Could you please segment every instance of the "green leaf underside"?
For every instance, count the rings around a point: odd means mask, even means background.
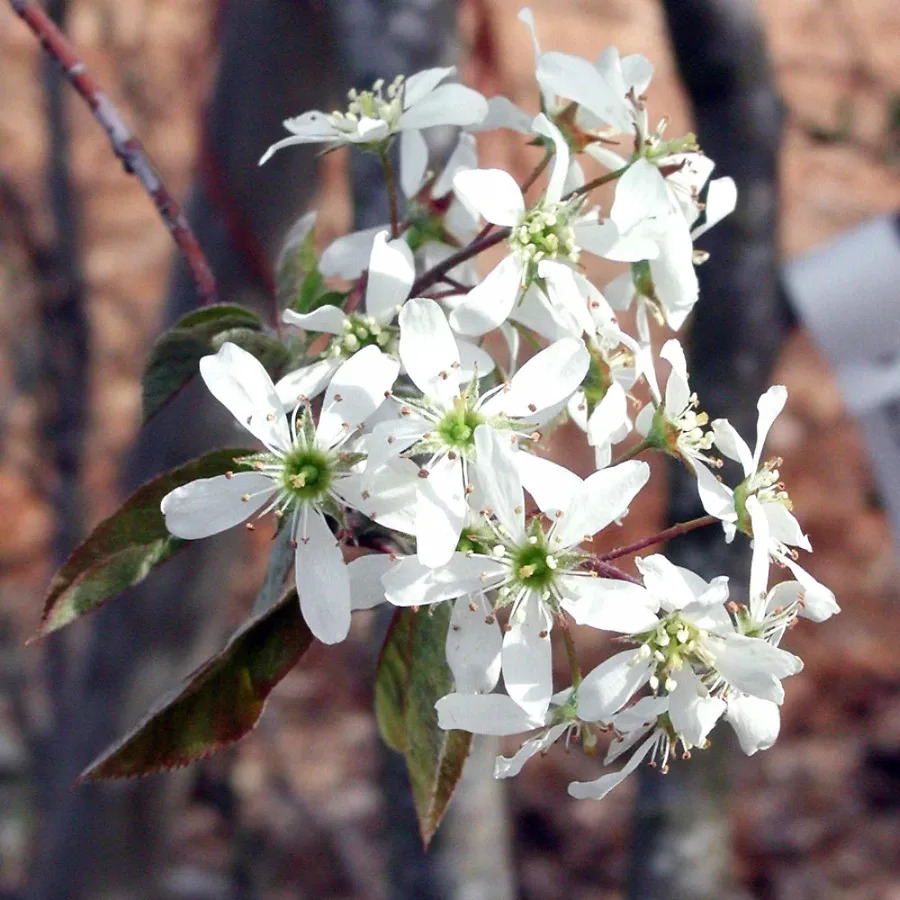
[[[216,476],[235,468],[235,460],[255,452],[247,449],[223,449],[207,454],[156,478],[136,490],[113,515],[98,524],[87,539],[77,547],[51,581],[46,598],[38,636],[44,636],[95,610],[123,590],[142,581],[150,571],[190,542],[169,535],[160,508],[161,499],[173,489],[196,479]]]
[[[79,777],[78,782],[149,775],[182,767],[231,745],[251,731],[259,719],[271,690],[289,673],[310,646],[313,638],[301,615],[296,589],[292,589],[275,606],[246,622],[233,636],[224,649],[189,675],[180,686],[163,698],[138,726],[89,765]]]
[[[252,311],[235,304],[220,304],[192,311],[178,321],[173,327],[158,338],[150,352],[142,382],[142,403],[144,424],[158,413],[191,379],[198,371],[199,362],[202,357],[216,351],[212,340],[223,332],[238,329],[255,333],[263,327],[262,320]]]
[[[376,721],[382,738],[389,748],[404,754],[406,746],[405,699],[409,678],[411,627],[415,614],[410,608],[395,609],[378,661],[374,693],[374,701]]]
[[[422,610],[403,610],[394,620],[383,650],[376,691],[376,713],[382,733],[389,745],[404,752],[423,844],[427,848],[443,816],[460,776],[471,745],[472,734],[462,731],[445,731],[438,726],[435,702],[453,689],[453,678],[445,658],[445,645],[451,610],[450,603],[441,603]],[[393,685],[405,685],[401,704],[396,703]],[[398,706],[402,713],[402,725],[396,721]],[[379,690],[381,694],[381,709],[379,713]]]

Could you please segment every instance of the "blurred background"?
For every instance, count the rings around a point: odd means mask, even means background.
[[[602,802],[574,802],[564,794],[568,780],[596,776],[597,763],[558,747],[502,787],[486,778],[494,747],[482,746],[429,856],[417,844],[400,760],[381,748],[371,713],[371,683],[383,620],[359,618],[344,645],[313,649],[273,694],[259,728],[236,747],[184,772],[132,784],[71,788],[75,775],[168,687],[222,644],[247,614],[261,578],[267,535],[231,535],[197,545],[136,589],[57,639],[30,646],[48,580],[67,552],[140,481],[211,446],[228,431],[225,418],[195,386],[139,435],[141,369],[155,334],[197,302],[150,202],[113,156],[98,124],[44,61],[34,38],[6,4],[0,5],[0,506],[7,523],[0,531],[0,898],[507,898],[732,897],[900,900],[900,634],[897,547],[861,434],[846,407],[832,369],[780,286],[781,265],[863,222],[900,209],[900,7],[891,0],[605,0],[533,0],[542,47],[593,57],[608,44],[648,56],[657,70],[648,96],[652,117],[670,116],[672,136],[696,126],[701,145],[740,186],[738,213],[700,242],[710,253],[691,337],[693,384],[712,417],[728,414],[752,441],[756,398],[769,382],[786,383],[790,398],[768,441],[813,547],[808,569],[835,591],[844,612],[821,626],[802,623],[784,641],[807,665],[787,683],[782,734],[774,748],[747,760],[726,738],[663,778],[632,779]],[[280,237],[305,209],[318,205],[322,241],[383,217],[366,168],[340,152],[319,159],[294,147],[257,170],[257,157],[282,134],[280,120],[309,108],[333,109],[349,86],[434,65],[456,63],[463,79],[487,95],[502,93],[536,112],[531,45],[514,0],[54,0],[49,6],[148,148],[176,197],[183,198],[220,281],[222,299],[265,305]],[[628,519],[626,541],[690,514],[694,500],[678,472],[658,463],[654,481]],[[540,153],[509,132],[479,137],[483,163],[526,175]],[[672,548],[677,556],[714,574],[744,563],[714,537]],[[886,323],[900,319],[900,287],[882,301]],[[616,271],[589,269],[601,286]]]

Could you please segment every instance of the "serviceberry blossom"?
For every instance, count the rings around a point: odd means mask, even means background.
[[[292,145],[326,143],[334,147],[352,143],[367,148],[382,148],[394,135],[401,134],[401,156],[406,158],[409,170],[424,170],[428,152],[420,130],[441,125],[469,126],[480,122],[487,113],[487,103],[479,93],[463,85],[442,82],[457,71],[454,67],[428,69],[406,78],[400,74],[388,85],[379,78],[368,91],[349,90],[347,110],[337,110],[329,114],[314,109],[284,121],[284,127],[292,134],[270,146],[259,162],[262,166],[276,151]]]
[[[541,351],[517,371],[512,380],[481,395],[475,376],[464,389],[456,374],[461,364],[460,348],[439,305],[432,300],[416,298],[406,302],[400,314],[399,358],[420,395],[395,393],[396,416],[376,424],[367,440],[370,473],[374,476],[380,465],[400,454],[425,457],[419,472],[415,529],[418,558],[426,566],[434,567],[446,565],[456,547],[468,509],[467,495],[496,476],[476,453],[474,435],[480,424],[507,434],[510,439],[531,434],[538,423],[564,405],[585,375],[589,357],[582,342],[566,337]]]
[[[774,385],[759,398],[756,447],[753,453],[731,424],[726,419],[717,419],[712,424],[716,448],[729,458],[741,464],[745,478],[733,491],[717,481],[710,472],[696,469],[701,488],[701,498],[708,513],[722,520],[727,540],[732,540],[737,530],[754,537],[753,519],[748,503],[749,498],[756,497],[758,514],[765,517],[768,553],[774,562],[789,569],[806,590],[806,600],[801,615],[819,623],[840,610],[833,593],[797,564],[797,547],[811,552],[811,544],[792,513],[793,505],[777,470],[783,461],[777,457],[762,461],[763,447],[770,428],[786,403],[787,391],[784,386]]]
[[[364,347],[373,345],[390,354],[396,355],[397,328],[391,325],[409,294],[415,275],[413,255],[404,239],[388,240],[388,231],[381,231],[376,234],[369,259],[368,277],[366,287],[364,313],[346,312],[336,305],[323,305],[311,312],[302,314],[286,309],[282,318],[286,324],[310,332],[335,335],[317,361],[291,372],[276,383],[276,391],[287,409],[293,409],[297,403],[314,398],[324,390],[331,378],[344,361]]]
[[[219,533],[257,514],[274,511],[277,516],[290,515],[291,538],[295,546],[295,575],[302,613],[314,635],[325,643],[341,642],[349,630],[351,606],[350,583],[340,548],[326,521],[325,513],[339,521],[348,498],[358,492],[353,475],[364,455],[344,448],[360,426],[378,408],[397,376],[400,365],[371,345],[343,364],[331,380],[316,425],[307,407],[289,423],[270,377],[254,356],[227,341],[214,356],[204,357],[200,363],[201,376],[212,394],[230,411],[237,421],[266,446],[267,452],[235,464],[250,462],[251,470],[231,472],[180,486],[162,498],[161,507],[168,530],[180,538],[195,539]]]
[[[566,612],[578,623],[623,633],[630,633],[657,621],[654,612],[634,599],[629,584],[599,577],[581,566],[586,558],[579,545],[622,515],[650,475],[645,463],[634,461],[600,471],[559,497],[548,530],[537,517],[526,525],[521,480],[507,442],[492,428],[479,424],[474,435],[475,452],[482,465],[489,466],[493,477],[483,482],[482,489],[487,505],[484,534],[464,535],[470,544],[483,547],[483,552],[456,551],[439,570],[430,569],[414,558],[404,559],[383,578],[388,601],[403,607],[464,596],[474,590],[495,591],[494,610],[508,609],[509,621],[502,642],[501,667],[507,693],[525,710],[537,718],[545,714],[553,692],[550,637],[554,619]],[[474,619],[470,623],[481,632],[483,626]]]
[[[330,114],[314,110],[285,122],[289,135],[269,148],[262,161],[290,144],[346,145],[378,156],[384,172],[392,222],[336,238],[311,265],[311,211],[291,230],[278,263],[279,284],[296,283],[298,258],[313,276],[259,336],[259,344],[283,343],[268,359],[285,361],[276,384],[256,357],[237,346],[239,331],[211,335],[222,348],[199,363],[207,388],[265,450],[235,453],[233,470],[178,486],[161,500],[170,533],[190,541],[272,512],[281,530],[269,572],[293,573],[303,617],[318,640],[332,644],[347,636],[352,613],[386,603],[397,608],[377,677],[382,727],[397,712],[408,726],[407,764],[415,775],[417,745],[434,727],[523,738],[515,754],[495,759],[495,777],[511,777],[558,742],[606,757],[596,778],[569,784],[571,797],[601,799],[644,763],[662,769],[709,746],[720,721],[731,725],[746,755],[771,747],[779,733],[785,679],[802,670],[802,661],[781,645],[793,627],[823,620],[839,611],[834,595],[798,565],[798,551],[810,549],[779,475],[780,459],[763,460],[764,441],[787,396],[778,384],[759,397],[756,445],[752,451],[724,417],[710,422],[691,386],[680,340],[654,345],[654,322],[678,331],[699,297],[696,267],[707,257],[694,243],[736,206],[735,182],[719,176],[693,134],[670,135],[666,117],[652,125],[646,96],[654,70],[646,58],[607,47],[594,61],[541,48],[530,9],[519,16],[531,31],[536,78],[534,114],[447,80],[456,70],[440,67],[349,94],[347,108]],[[694,473],[705,515],[635,539],[616,547],[612,537],[649,478],[651,453],[676,457]],[[728,543],[740,531],[753,542],[748,595],[729,596],[729,581],[676,566],[655,550],[672,535],[721,523]],[[523,135],[535,169],[522,181],[500,168],[479,168],[479,134],[501,126]],[[395,697],[398,653],[411,668],[419,701],[431,689],[436,715],[411,723],[422,707]],[[578,428],[559,431],[569,460],[594,460],[586,478],[545,457],[544,439],[568,417]],[[443,169],[430,158],[422,130],[441,124],[463,127]],[[584,628],[605,632],[614,649],[583,675],[577,645]],[[627,269],[600,291],[582,266],[586,252]],[[491,246],[506,251],[482,280],[478,256]],[[440,775],[451,788],[463,764],[449,755]],[[581,166],[586,156],[609,171],[588,181]],[[647,381],[651,400],[637,413],[640,380]],[[598,207],[602,184],[613,192],[609,210]],[[770,584],[773,563],[793,579]],[[669,364],[662,390],[655,371],[661,360]],[[222,473],[220,454],[199,462]],[[564,646],[567,676],[553,663]],[[641,437],[618,449],[634,429]]]

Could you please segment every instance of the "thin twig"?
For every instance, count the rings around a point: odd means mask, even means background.
[[[134,135],[105,92],[100,89],[83,60],[65,36],[34,0],[9,0],[12,8],[37,36],[45,50],[61,67],[63,74],[86,103],[107,134],[115,153],[122,161],[127,172],[135,175],[151,198],[191,271],[201,304],[206,305],[217,301],[216,282],[200,246],[180,207],[163,182],[162,178],[139,139]]]
[[[605,562],[632,554],[653,545],[666,542],[674,538],[700,528],[718,523],[720,520],[710,514],[698,518],[674,525],[660,532],[628,545],[595,556],[592,561]]]
[[[602,577],[625,581],[629,582],[633,584],[641,585],[641,581],[608,562],[604,561],[601,557],[597,556],[585,561],[583,565],[585,569],[595,572]]]
[[[391,230],[391,238],[396,239],[400,234],[398,199],[397,189],[394,176],[393,167],[389,156],[386,150],[382,149],[379,154],[386,185],[390,212]]]
[[[450,256],[423,274],[412,286],[410,293],[411,298],[421,296],[423,291],[443,280],[444,275],[461,263],[476,256],[486,249],[500,243],[508,237],[511,231],[510,227],[504,227],[482,239],[474,241]]]

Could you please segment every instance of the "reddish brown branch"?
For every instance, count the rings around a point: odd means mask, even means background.
[[[674,525],[653,535],[628,545],[598,555],[592,559],[597,562],[605,562],[635,553],[655,544],[663,543],[699,528],[715,524],[720,521],[711,514],[692,520]]]
[[[13,9],[37,36],[45,50],[59,65],[64,75],[87,104],[107,134],[115,153],[121,160],[127,172],[135,175],[151,198],[191,271],[200,300],[204,305],[217,302],[216,282],[200,246],[180,207],[166,187],[160,175],[140,141],[132,132],[105,92],[101,90],[78,53],[65,36],[34,0],[9,0]]]

